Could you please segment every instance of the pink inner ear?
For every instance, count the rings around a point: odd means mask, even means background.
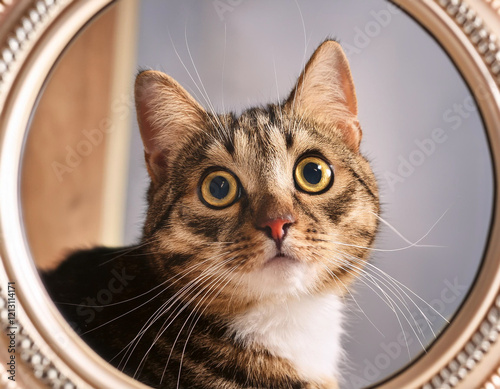
[[[155,119],[154,116],[155,114],[153,106],[155,100],[156,100],[158,92],[156,87],[150,83],[139,83],[139,75],[136,85],[135,92],[137,115],[138,122],[145,152],[150,155],[160,152],[160,148],[157,141],[158,134],[154,126]]]
[[[143,143],[146,166],[149,174],[153,182],[158,182],[160,177],[164,174],[167,166],[166,151],[161,147],[159,139],[159,129],[155,125],[157,112],[155,112],[155,106],[160,103],[158,101],[161,93],[161,89],[156,76],[156,72],[148,72],[140,73],[136,80],[135,91],[137,118]]]
[[[164,176],[166,172],[167,166],[167,159],[165,155],[161,152],[156,152],[152,154],[148,154],[145,150],[145,155],[146,167],[149,174],[155,184],[158,180],[158,177]]]
[[[358,110],[357,99],[350,69],[349,65],[342,51],[342,56],[343,54],[341,69],[339,69],[342,79],[341,84],[344,95],[346,99],[346,104],[349,110],[355,118],[358,116]]]
[[[168,159],[173,157],[182,144],[205,127],[205,111],[175,80],[163,73],[156,71],[146,71],[138,75],[135,85],[135,92],[137,116],[145,152],[145,157],[149,172],[153,181],[161,180],[169,163]]]
[[[333,41],[326,41],[317,49],[309,61],[299,79],[295,90],[285,104],[299,116],[306,116],[313,120],[341,130],[345,142],[353,151],[358,151],[361,138],[361,132],[357,118],[357,101],[351,73],[347,59],[342,49],[338,43]]]

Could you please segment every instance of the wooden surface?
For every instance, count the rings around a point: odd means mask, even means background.
[[[42,268],[50,267],[73,249],[100,243],[105,155],[108,136],[105,132],[111,122],[110,113],[116,15],[116,8],[111,8],[86,28],[63,55],[46,87],[32,121],[25,149],[21,182],[23,213],[27,236],[35,262]]]

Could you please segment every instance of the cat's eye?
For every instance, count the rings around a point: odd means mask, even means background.
[[[199,189],[199,196],[201,201],[206,205],[211,208],[221,209],[230,206],[239,198],[241,190],[237,178],[230,172],[223,170],[209,172],[202,180]]]
[[[295,167],[294,176],[295,182],[298,189],[311,194],[318,194],[323,193],[329,189],[333,184],[334,178],[333,168],[323,158],[312,156],[306,157],[299,160]]]

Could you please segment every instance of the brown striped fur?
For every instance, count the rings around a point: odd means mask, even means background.
[[[332,292],[341,296],[359,275],[375,237],[379,207],[377,185],[368,162],[359,152],[361,132],[357,118],[357,106],[351,75],[344,55],[336,42],[326,41],[315,52],[290,96],[284,103],[248,109],[239,116],[207,112],[175,81],[163,73],[148,71],[140,73],[136,82],[136,100],[147,165],[152,181],[148,194],[149,205],[141,244],[127,249],[98,249],[73,255],[55,271],[45,276],[48,288],[57,302],[76,303],[95,294],[107,281],[106,276],[81,288],[71,287],[79,279],[96,279],[95,271],[109,275],[112,269],[134,274],[134,281],[113,301],[122,303],[102,308],[93,323],[87,324],[70,305],[61,305],[62,312],[82,331],[96,329],[83,336],[102,356],[129,374],[155,387],[176,388],[179,380],[180,387],[205,389],[280,388],[338,389],[337,377],[326,376],[313,381],[305,379],[288,360],[275,355],[257,344],[247,345],[238,342],[227,329],[234,316],[260,304],[281,304],[300,295],[319,295]],[[212,167],[228,169],[236,175],[242,186],[241,199],[225,209],[211,209],[201,202],[198,193],[201,176]],[[263,221],[284,216],[294,217],[281,248],[287,257],[307,270],[306,280],[298,286],[290,282],[286,271],[274,274],[266,266],[275,249],[275,242],[259,227]],[[309,154],[323,157],[334,167],[334,184],[325,193],[313,195],[297,190],[292,175],[297,159]],[[132,349],[127,347],[148,320],[155,317],[155,311],[161,314]]]

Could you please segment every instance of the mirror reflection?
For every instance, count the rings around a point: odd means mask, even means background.
[[[26,233],[37,267],[52,270],[75,250],[101,245],[128,248],[73,256],[78,275],[89,277],[89,289],[65,295],[53,287],[58,307],[71,319],[76,331],[114,365],[139,378],[154,367],[163,384],[189,378],[203,362],[190,355],[188,335],[192,334],[194,347],[201,347],[203,328],[213,329],[214,316],[232,323],[223,333],[244,348],[255,344],[300,368],[285,373],[303,383],[304,373],[315,370],[296,355],[314,351],[315,344],[327,344],[315,364],[339,364],[330,381],[315,371],[324,387],[363,388],[383,380],[420,357],[453,318],[475,280],[488,239],[493,197],[493,181],[490,153],[484,127],[472,92],[442,48],[419,24],[389,1],[376,0],[353,4],[343,1],[216,1],[210,2],[149,0],[136,3],[124,1],[102,13],[72,44],[56,67],[39,100],[26,143],[21,182]],[[166,339],[178,377],[162,365],[148,367],[163,339],[157,334],[182,335],[176,348]],[[101,348],[96,334],[123,334],[123,345]],[[244,305],[259,306],[270,300],[289,310],[256,310],[245,313]],[[329,279],[321,288],[303,278],[314,261],[315,275]],[[214,275],[201,265],[203,253],[219,260]],[[139,104],[137,124],[133,87],[138,68],[161,73],[142,72],[135,98]],[[297,283],[276,301],[278,283],[284,279]],[[251,280],[254,265],[272,259],[271,267]],[[346,357],[330,356],[337,340]],[[109,267],[109,263],[123,264],[128,257],[134,265],[124,268]],[[176,292],[181,293],[186,309],[174,304]],[[195,278],[208,280],[198,288],[188,289]],[[229,128],[229,150],[219,130]],[[154,271],[150,278],[144,268],[151,257]],[[210,342],[203,351],[209,356],[217,342]],[[175,263],[166,261],[166,252],[175,252]],[[286,348],[287,336],[293,336],[295,348]],[[341,43],[335,44],[319,46],[327,37]],[[332,316],[322,317],[323,307],[331,308]],[[152,178],[153,184],[148,204],[146,194]],[[337,298],[321,300],[331,293]]]

